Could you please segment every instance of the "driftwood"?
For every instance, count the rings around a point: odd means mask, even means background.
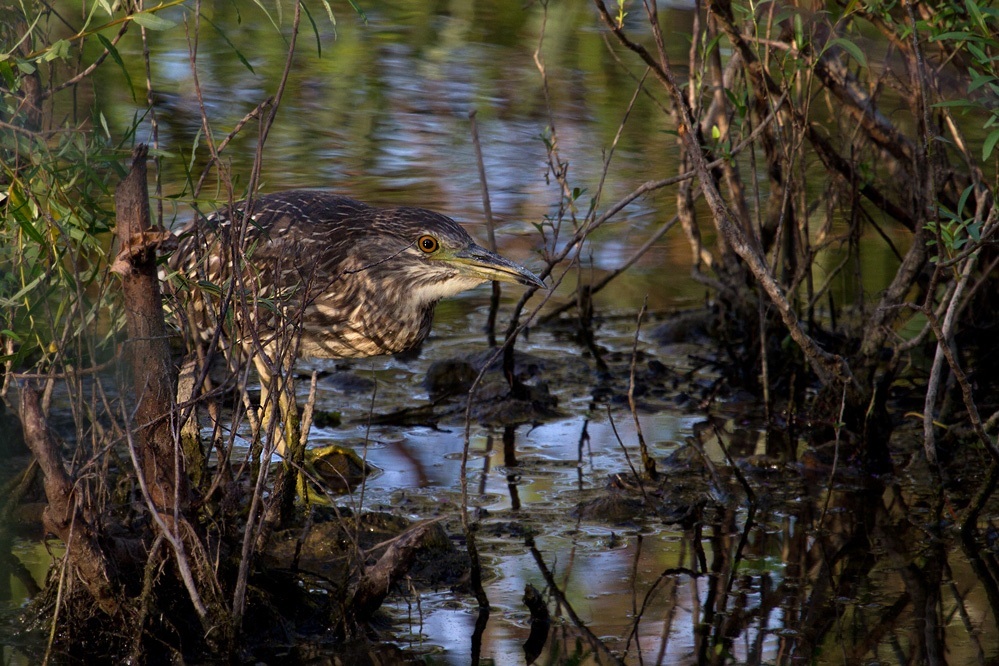
[[[392,585],[402,577],[411,567],[416,556],[427,537],[436,526],[438,520],[430,520],[413,526],[394,540],[375,564],[366,570],[355,591],[351,603],[352,619],[361,622],[369,620],[390,592]]]

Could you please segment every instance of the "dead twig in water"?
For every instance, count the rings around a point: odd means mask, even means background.
[[[642,322],[647,310],[647,296],[637,318],[630,368],[630,374],[628,396],[629,405],[634,421],[644,469],[649,478],[653,480],[658,478],[655,461],[650,453],[642,431],[634,397],[636,363],[639,338]]]
[[[614,421],[610,405],[606,406],[609,424],[616,439],[625,457],[626,462],[633,475],[648,506],[650,501],[641,476],[633,464],[627,448],[619,434]]]

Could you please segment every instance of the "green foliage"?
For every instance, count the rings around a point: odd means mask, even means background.
[[[79,356],[93,354],[99,341],[88,338],[102,321],[105,342],[109,328],[107,274],[110,229],[113,222],[110,191],[120,169],[116,153],[100,134],[66,127],[47,135],[12,132],[0,135],[0,158],[3,165],[0,216],[0,320],[7,336],[18,343],[17,360],[31,358],[54,362],[61,353],[61,361],[75,362]]]
[[[959,3],[943,9],[935,22],[926,26],[930,33],[930,40],[965,61],[968,78],[967,97],[939,102],[936,107],[959,109],[966,113],[973,112],[981,113],[986,119],[982,127],[988,131],[982,143],[981,160],[986,161],[991,157],[999,140],[999,7],[978,3],[974,0],[965,0],[962,7]]]
[[[944,259],[950,258],[964,249],[969,242],[977,243],[981,241],[983,222],[968,213],[968,199],[974,190],[974,186],[969,186],[963,193],[958,203],[956,211],[951,211],[941,205],[938,213],[940,219],[929,222],[925,227],[933,237],[926,243],[931,246],[936,246],[938,236],[945,255]],[[931,261],[936,262],[942,261],[939,253],[931,256]]]
[[[139,99],[132,81],[142,81],[129,54],[141,51],[141,32],[149,39],[159,39],[183,25],[183,13],[192,11],[180,0],[170,0],[138,12],[104,0],[88,5],[86,12],[67,32],[65,22],[53,21],[45,5],[13,5],[0,11],[0,122],[4,123],[0,136],[0,356],[18,366],[36,363],[45,368],[67,363],[78,364],[108,352],[120,319],[115,279],[111,274],[114,187],[125,173],[125,165],[139,130],[148,119],[140,110],[130,122],[106,117],[100,99],[101,89],[89,87],[93,73],[108,66],[124,79],[134,100]],[[200,130],[192,140],[189,176],[197,177],[194,158],[206,150]],[[252,76],[254,67],[229,38],[219,31],[223,41]],[[331,5],[321,0],[324,13],[333,21]],[[267,14],[279,30],[282,20],[280,9],[277,18]],[[188,152],[181,144],[170,148],[178,155]],[[60,104],[72,95],[69,113]],[[219,30],[205,15],[201,17],[205,24]]]
[[[618,27],[623,27],[624,23],[624,19],[627,17],[628,13],[625,9],[625,5],[627,4],[627,0],[617,0],[617,12],[615,17],[615,21]]]

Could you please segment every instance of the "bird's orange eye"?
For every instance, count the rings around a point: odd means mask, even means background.
[[[418,246],[424,253],[433,253],[439,249],[439,243],[437,239],[429,235],[423,235],[418,240]]]

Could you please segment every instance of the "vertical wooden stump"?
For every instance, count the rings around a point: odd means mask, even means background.
[[[183,511],[190,503],[184,458],[173,432],[174,406],[173,371],[164,322],[162,300],[156,263],[156,247],[166,234],[151,228],[146,170],[147,147],[140,144],[135,148],[130,172],[116,189],[116,234],[119,250],[114,270],[121,275],[128,334],[125,351],[132,372],[135,404],[133,423],[139,463],[152,502],[158,511],[167,515]]]

